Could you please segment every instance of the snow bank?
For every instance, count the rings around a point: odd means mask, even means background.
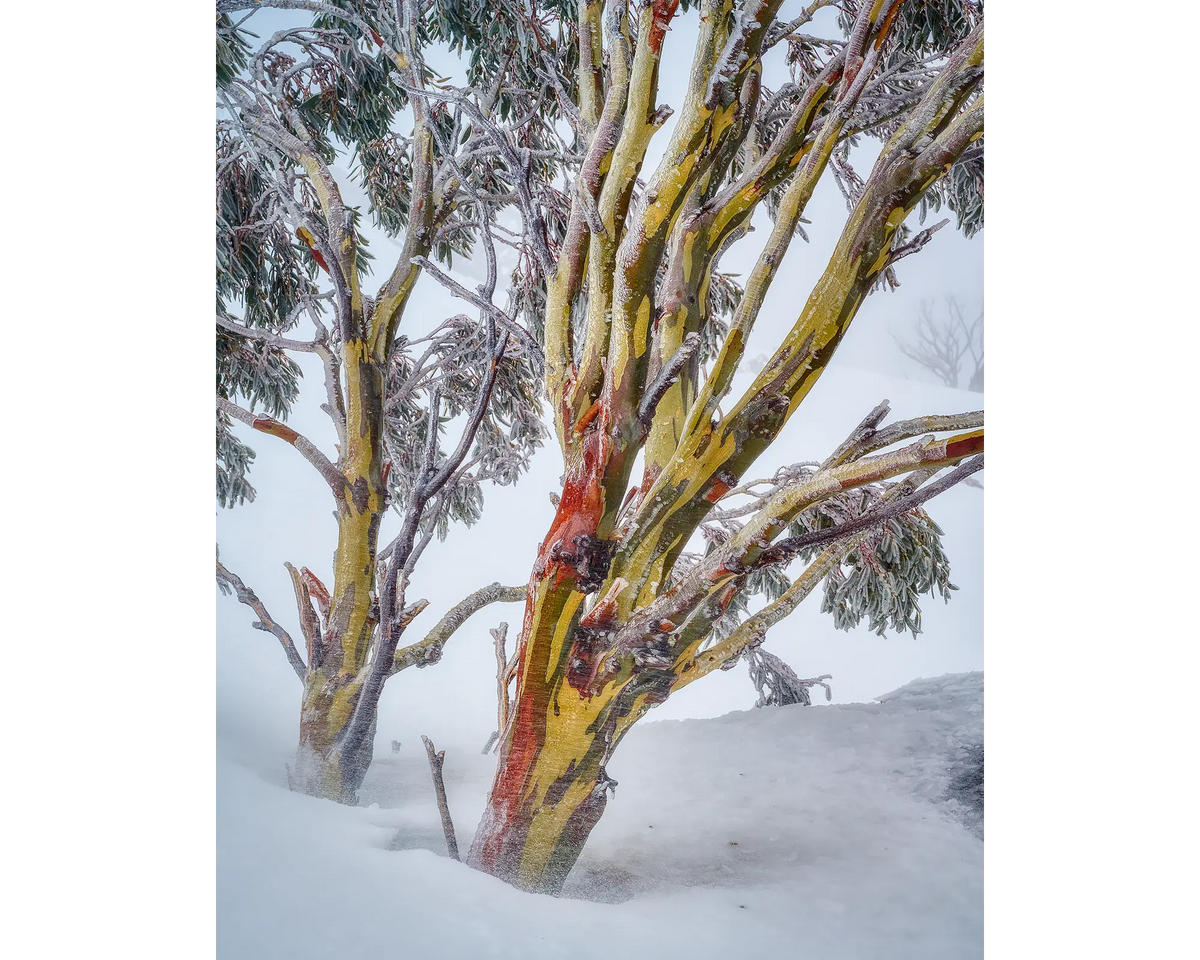
[[[368,953],[423,958],[541,958],[570,953],[581,960],[630,954],[735,960],[773,953],[831,958],[968,958],[982,955],[983,815],[968,781],[981,770],[983,676],[969,672],[913,682],[873,703],[749,710],[714,719],[644,722],[632,731],[607,769],[620,785],[560,899],[526,894],[446,858],[422,744],[417,740],[377,759],[363,788],[364,807],[350,808],[289,793],[282,784],[284,755],[266,763],[270,749],[251,750],[232,724],[220,731],[218,779],[218,954],[227,960],[278,955],[300,960]],[[495,758],[450,747],[445,768],[449,801],[464,849],[482,809]]]

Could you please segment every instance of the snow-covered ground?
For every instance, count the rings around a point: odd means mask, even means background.
[[[968,673],[912,682],[877,702],[753,709],[716,718],[642,723],[627,737],[608,768],[620,784],[560,899],[526,894],[447,858],[423,746],[416,740],[378,758],[362,791],[362,807],[347,807],[288,792],[282,756],[255,755],[218,741],[218,955],[225,960],[282,956],[297,960],[353,956],[403,956],[409,958],[540,958],[570,954],[580,960],[631,955],[737,960],[765,955],[835,958],[954,960],[983,956],[983,852],[981,812],[971,803],[983,730],[983,674]],[[447,749],[445,768],[449,804],[464,848],[482,811],[494,761],[475,744],[438,743]],[[227,726],[221,740],[239,732]]]

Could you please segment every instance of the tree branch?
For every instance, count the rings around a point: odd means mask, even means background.
[[[243,583],[241,579],[226,568],[218,559],[216,563],[216,574],[218,583],[233,589],[238,600],[252,609],[260,619],[251,625],[256,629],[273,634],[279,641],[295,673],[302,682],[305,678],[306,668],[290,636],[284,628],[271,618],[264,605],[254,592]]]
[[[676,380],[685,365],[701,344],[700,333],[693,332],[686,335],[682,343],[669,358],[651,384],[647,387],[637,413],[638,419],[647,429],[651,424],[658,404],[669,388]]]
[[[411,666],[423,667],[438,662],[447,641],[472,615],[491,603],[500,602],[505,603],[523,601],[526,596],[526,586],[505,587],[497,581],[474,592],[448,611],[423,640],[396,651],[389,677]]]
[[[887,520],[899,516],[916,508],[984,467],[984,458],[982,454],[964,462],[948,474],[917,490],[908,490],[907,485],[902,482],[896,498],[887,503],[878,505],[863,516],[826,529],[810,532],[781,540],[763,553],[755,563],[755,567],[791,560],[799,551],[811,547],[833,542],[856,532],[876,527]]]
[[[447,846],[448,854],[451,859],[458,861],[460,858],[453,825],[449,811],[445,790],[442,769],[444,761],[444,750],[436,753],[432,742],[427,736],[422,735],[430,766],[440,815]]]
[[[489,740],[483,751],[485,756],[494,742],[506,731],[509,715],[509,695],[508,690],[511,678],[506,648],[508,622],[501,622],[498,627],[489,630],[494,642],[494,649],[497,667],[497,716],[498,722],[496,731]]]
[[[228,331],[247,338],[260,340],[283,349],[311,353],[318,353],[321,345],[315,342],[291,340],[269,331],[249,328],[217,314],[216,319],[217,325]]]
[[[544,370],[545,361],[540,348],[532,336],[514,319],[492,303],[466,288],[446,274],[424,256],[413,257],[413,262],[421,267],[455,295],[473,304],[507,331],[513,333],[521,343],[525,352],[534,362],[540,377]]]
[[[726,638],[681,666],[672,692],[727,664],[747,647],[764,639],[769,628],[789,615],[811,592],[823,578],[872,535],[872,528],[892,517],[907,512],[983,468],[983,454],[961,464],[954,471],[927,486],[923,486],[938,468],[926,468],[915,471],[887,493],[871,514],[832,529],[781,541],[764,553],[764,557],[778,550],[782,553],[773,560],[788,559],[797,550],[822,543],[829,544],[780,597],[746,619]]]
[[[268,417],[257,417],[251,412],[219,396],[216,399],[216,406],[221,411],[258,431],[278,437],[295,447],[321,474],[336,495],[340,495],[345,483],[345,479],[332,462],[309,440],[287,425]]]
[[[654,633],[651,625],[665,620],[680,623],[701,604],[754,567],[761,556],[770,550],[773,539],[802,511],[844,491],[914,471],[940,469],[983,451],[984,438],[981,430],[945,439],[914,443],[901,449],[819,472],[783,486],[735,536],[688,572],[673,586],[652,603],[641,608],[618,630],[612,649],[620,650],[640,643],[646,635]]]
[[[881,430],[872,428],[866,429],[867,419],[863,422],[847,442],[842,445],[822,465],[822,469],[840,466],[906,439],[941,432],[978,429],[984,425],[984,410],[951,415],[933,415],[896,422]]]
[[[323,640],[320,621],[312,606],[310,592],[302,574],[290,563],[284,563],[293,583],[302,632],[306,642],[307,660],[313,669],[319,668],[324,658]]]

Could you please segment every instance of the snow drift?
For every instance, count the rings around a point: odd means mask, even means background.
[[[344,807],[286,791],[283,753],[247,749],[250,731],[226,723],[218,733],[218,954],[227,960],[275,955],[301,960],[360,954],[434,958],[538,958],[569,954],[582,960],[625,954],[734,960],[770,954],[832,958],[969,958],[983,955],[983,674],[967,673],[915,681],[870,703],[782,707],[731,713],[715,719],[642,722],[629,734],[608,769],[619,785],[560,899],[527,894],[447,859],[424,751],[419,741],[403,743],[399,754],[378,756],[361,791],[363,807]],[[461,845],[469,844],[496,761],[469,744],[443,743],[429,730],[438,747],[447,747],[446,786]]]

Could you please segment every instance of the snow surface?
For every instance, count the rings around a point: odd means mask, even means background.
[[[226,960],[284,955],[293,960],[355,956],[541,958],[569,952],[580,960],[636,954],[733,960],[763,955],[964,960],[983,955],[983,821],[969,784],[982,746],[983,674],[976,672],[915,681],[874,702],[751,709],[712,719],[642,722],[627,736],[607,769],[620,783],[560,898],[526,894],[447,858],[421,741],[404,742],[399,753],[378,755],[362,791],[362,807],[347,807],[291,793],[284,786],[286,752],[259,743],[255,732],[228,718],[218,733],[217,848],[218,955]],[[495,760],[480,748],[436,743],[447,750],[445,773],[449,803],[464,850],[483,808]]]

